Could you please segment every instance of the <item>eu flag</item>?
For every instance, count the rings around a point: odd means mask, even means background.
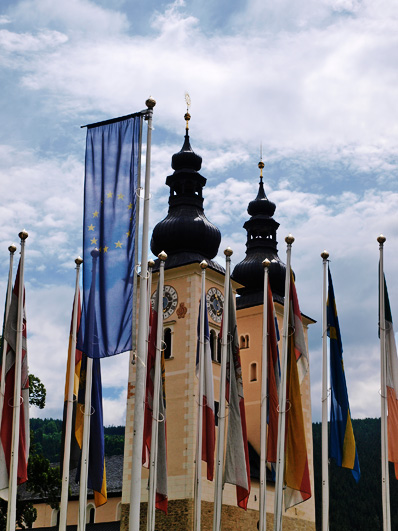
[[[133,115],[132,117],[111,123],[88,127],[86,145],[83,238],[83,297],[82,318],[78,342],[78,348],[93,358],[111,356],[131,349],[134,253],[135,246],[136,204],[137,177],[138,171],[141,115]],[[92,253],[93,249],[98,249],[95,261]]]
[[[360,475],[360,470],[357,450],[352,425],[344,370],[343,357],[342,358],[343,351],[336,306],[330,269],[328,267],[328,291],[327,312],[328,334],[330,341],[330,369],[331,391],[330,439],[329,452],[331,458],[335,459],[338,466],[351,469],[355,480],[358,482]]]

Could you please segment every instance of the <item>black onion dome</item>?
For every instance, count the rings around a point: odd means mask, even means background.
[[[280,259],[278,255],[276,235],[279,224],[272,218],[276,207],[274,203],[268,200],[265,193],[261,174],[257,197],[248,204],[248,212],[251,217],[243,226],[247,230],[246,258],[236,265],[233,271],[232,278],[245,287],[238,289],[237,308],[245,308],[263,303],[264,269],[262,262],[267,258],[271,263],[269,270],[269,280],[274,299],[283,302],[286,270],[286,266]]]
[[[203,188],[206,184],[206,179],[197,172],[201,169],[202,158],[192,150],[187,129],[182,149],[172,157],[172,168],[176,171],[166,178],[166,184],[170,187],[169,208],[167,216],[154,227],[151,243],[151,251],[156,256],[163,250],[167,253],[168,258],[165,264],[166,268],[175,267],[185,264],[205,260],[211,261],[217,254],[221,239],[220,230],[205,217],[203,206]],[[223,271],[222,267],[215,263],[211,262],[210,267]]]

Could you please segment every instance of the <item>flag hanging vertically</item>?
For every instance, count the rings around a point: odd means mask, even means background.
[[[237,500],[238,506],[246,510],[250,491],[250,472],[248,448],[243,389],[242,374],[234,300],[231,284],[229,291],[228,318],[228,330],[222,329],[222,334],[227,333],[226,398],[229,404],[228,423],[224,479],[224,483],[236,484]]]
[[[387,407],[388,409],[387,421],[388,443],[388,460],[394,463],[395,476],[398,480],[398,388],[398,365],[397,352],[391,311],[386,282],[384,278],[385,321],[385,340],[386,364]]]
[[[277,459],[277,447],[279,407],[279,400],[278,396],[280,381],[280,370],[278,344],[279,337],[279,333],[277,321],[270,284],[268,282],[268,294],[267,299],[268,309],[267,313],[268,325],[268,356],[267,354],[268,366],[267,375],[268,379],[267,383],[268,401],[268,423],[267,446],[267,462],[272,463],[276,463]]]
[[[285,482],[286,486],[284,500],[286,509],[311,498],[311,489],[308,464],[308,459],[301,394],[301,385],[309,367],[307,350],[299,305],[292,271],[290,271],[290,303],[287,371],[287,392],[286,435]]]
[[[77,349],[75,351],[75,363],[74,372],[71,376],[69,373],[70,359],[73,354],[73,339],[72,335],[74,315],[75,308],[73,308],[72,313],[68,351],[67,368],[65,384],[64,404],[61,446],[61,457],[60,462],[62,468],[63,462],[65,436],[67,405],[68,397],[69,379],[72,377],[74,381],[73,386],[73,408],[71,428],[70,461],[69,469],[77,468],[80,457],[80,449],[78,441],[76,438],[76,431],[75,427],[76,419],[76,406],[78,397],[81,365],[82,361],[82,352]],[[77,317],[77,327],[76,334],[78,333],[80,325],[81,315],[81,310],[80,291],[78,296]]]
[[[30,436],[29,425],[29,383],[26,340],[27,336],[25,305],[25,292],[23,288],[23,302],[18,299],[21,262],[17,271],[7,322],[5,329],[5,338],[8,344],[6,356],[5,366],[1,368],[5,371],[5,389],[3,411],[1,420],[0,437],[0,497],[7,500],[8,496],[9,478],[11,455],[15,376],[15,358],[17,335],[18,305],[23,304],[22,356],[21,375],[21,402],[22,406],[20,410],[18,459],[17,478],[17,485],[27,482],[27,466],[29,454],[29,440]]]
[[[155,363],[156,359],[157,331],[158,315],[157,311],[158,303],[158,291],[157,289],[155,300],[154,308],[150,307],[147,367],[146,390],[144,417],[143,450],[142,463],[146,468],[150,468],[150,456],[152,433],[152,420],[153,404],[155,399],[154,394]],[[167,451],[166,428],[166,399],[164,351],[161,350],[161,382],[157,399],[159,403],[159,419],[161,419],[158,423],[158,444],[156,474],[156,500],[155,504],[156,508],[167,514],[168,499],[167,486]]]
[[[214,395],[212,366],[210,342],[210,336],[207,311],[207,306],[204,312],[204,359],[200,361],[203,363],[203,390],[202,445],[202,460],[207,463],[207,479],[212,482],[214,475],[214,463],[215,441],[215,424]],[[198,334],[196,364],[196,375],[199,379],[199,365],[200,343],[200,316],[201,306],[199,306],[198,326],[197,330]]]
[[[329,447],[329,456],[335,459],[337,465],[343,467],[351,469],[354,479],[358,482],[360,475],[360,469],[357,450],[352,426],[343,361],[343,351],[333,285],[329,266],[328,268],[328,289],[327,312],[327,332],[330,339],[330,374],[331,396],[330,430],[329,437],[330,442]]]
[[[107,500],[106,476],[105,463],[105,450],[103,420],[102,397],[101,372],[99,359],[93,359],[92,372],[92,382],[91,401],[90,424],[89,458],[88,463],[88,487],[94,490],[94,500],[96,507],[103,505]],[[75,435],[81,450],[83,444],[83,433],[85,394],[86,381],[87,361],[87,356],[83,353],[81,361],[80,377],[77,408],[76,412]],[[80,470],[78,466],[77,479],[79,478]]]
[[[140,115],[135,115],[130,118],[98,126],[88,127],[86,145],[84,209],[83,244],[83,297],[82,320],[77,347],[91,357],[102,357],[114,355],[132,349],[132,309],[135,236],[136,188],[139,153]],[[94,316],[90,316],[89,305],[90,292],[92,288],[92,274],[90,254],[96,247],[99,252],[96,279],[94,287]],[[91,349],[91,340],[87,331],[91,319],[96,322],[95,349]]]

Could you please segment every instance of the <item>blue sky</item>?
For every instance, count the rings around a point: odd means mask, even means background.
[[[223,232],[219,256],[227,245],[233,247],[235,264],[244,257],[246,234],[242,226],[247,217],[247,203],[257,195],[259,151],[262,142],[266,194],[276,205],[275,219],[281,224],[278,234],[280,256],[284,261],[286,253],[284,238],[290,231],[295,237],[292,260],[302,312],[321,322],[322,249],[329,251],[344,348],[344,359],[353,418],[379,415],[379,347],[377,333],[377,292],[378,234],[385,233],[385,268],[393,314],[398,320],[398,289],[394,274],[397,270],[398,207],[397,34],[398,7],[388,0],[310,0],[273,2],[269,0],[144,2],[69,0],[68,4],[47,0],[3,1],[0,13],[0,175],[1,189],[0,212],[0,300],[4,300],[9,258],[7,249],[24,227],[29,233],[26,255],[26,279],[30,370],[41,378],[48,390],[47,409],[39,415],[61,416],[65,366],[74,280],[74,258],[82,252],[82,217],[85,132],[79,125],[141,110],[149,94],[156,99],[152,154],[152,228],[167,212],[168,188],[164,185],[173,153],[182,147],[186,90],[192,99],[190,131],[193,149],[203,157],[202,173],[208,180],[204,191],[206,216]],[[107,361],[103,377],[106,423],[124,423],[127,355]],[[314,420],[320,420],[321,330],[317,323],[310,330],[311,381]]]

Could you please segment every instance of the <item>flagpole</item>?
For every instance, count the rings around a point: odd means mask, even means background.
[[[167,255],[163,250],[158,256],[160,261],[159,274],[159,278],[157,303],[157,324],[156,347],[155,368],[152,415],[151,445],[150,452],[149,487],[148,506],[147,531],[154,531],[155,527],[155,508],[156,500],[157,478],[158,437],[158,423],[165,420],[159,418],[159,402],[160,390],[161,368],[161,354],[163,338],[163,302],[164,280],[164,272],[165,262]]]
[[[80,267],[83,262],[82,257],[75,258],[76,270],[76,275],[75,290],[73,310],[72,335],[69,359],[69,366],[67,369],[69,375],[67,397],[67,406],[65,428],[63,467],[60,509],[60,516],[59,531],[65,531],[66,527],[68,498],[70,455],[73,406],[73,398],[74,380],[75,366],[77,325],[79,297],[79,283]]]
[[[206,270],[208,263],[204,260],[200,263],[201,271],[201,293],[200,316],[199,352],[199,388],[198,395],[199,397],[198,404],[197,435],[196,448],[195,478],[194,493],[195,504],[194,523],[194,531],[200,531],[201,527],[201,505],[202,483],[202,476],[201,472],[202,464],[202,448],[203,426],[203,399],[204,377],[204,369],[205,343],[204,329],[206,305],[206,297],[205,299],[206,290],[205,286],[206,280]]]
[[[222,499],[223,479],[224,450],[225,442],[225,432],[226,400],[225,394],[226,392],[226,370],[228,343],[232,338],[228,338],[229,322],[229,301],[230,279],[230,272],[231,256],[233,253],[232,249],[228,247],[224,252],[226,259],[226,265],[224,291],[224,305],[222,327],[221,360],[220,383],[220,391],[218,421],[218,431],[215,480],[214,501],[213,531],[221,531],[221,525]]]
[[[142,238],[141,255],[140,294],[140,301],[138,323],[137,353],[134,412],[130,494],[129,531],[139,531],[140,527],[141,474],[142,464],[142,456],[144,413],[146,370],[147,348],[147,285],[146,281],[147,273],[148,249],[149,240],[148,236],[149,218],[150,183],[151,144],[153,108],[156,104],[154,99],[150,98],[145,102],[148,108],[146,117],[148,122],[146,154],[145,183]]]
[[[379,309],[380,314],[379,319],[380,348],[381,370],[381,450],[382,472],[382,494],[383,516],[383,531],[391,531],[390,503],[389,481],[388,458],[388,446],[387,423],[387,409],[386,362],[386,352],[385,337],[386,333],[385,312],[385,296],[384,275],[383,252],[383,246],[386,240],[385,236],[381,235],[377,238],[379,245],[380,256],[379,269]]]
[[[13,414],[13,419],[10,466],[8,506],[7,513],[7,531],[15,531],[16,527],[16,507],[17,485],[18,460],[19,448],[20,426],[21,390],[22,349],[23,323],[24,295],[24,267],[25,241],[28,237],[28,233],[24,230],[18,234],[21,241],[20,274],[19,278],[17,323],[15,357],[15,374]]]
[[[269,273],[269,267],[271,263],[267,258],[262,262],[264,269],[264,284],[263,307],[263,326],[262,349],[261,393],[260,418],[260,496],[259,503],[260,507],[259,516],[259,531],[266,531],[266,468],[267,446],[267,370],[268,348],[268,295]]]
[[[13,261],[14,254],[17,249],[17,247],[13,244],[8,247],[10,254],[9,270],[6,300],[4,318],[3,326],[2,343],[1,377],[0,390],[0,420],[2,417],[3,405],[4,401],[5,385],[5,365],[8,342],[5,338],[4,332],[8,316],[12,293],[12,283]]]
[[[328,531],[329,527],[329,485],[328,452],[328,400],[327,377],[327,330],[328,326],[327,321],[327,265],[329,254],[325,249],[321,254],[323,261],[323,304],[322,309],[323,321],[322,344],[323,359],[322,372],[322,531]]]
[[[289,332],[288,327],[289,322],[290,300],[291,251],[291,247],[294,241],[294,237],[290,234],[284,239],[287,244],[286,276],[285,281],[284,312],[283,327],[282,346],[281,377],[279,407],[278,430],[277,461],[276,466],[275,496],[274,511],[274,531],[281,531],[282,527],[282,510],[285,454],[285,439],[286,405],[287,360]]]

